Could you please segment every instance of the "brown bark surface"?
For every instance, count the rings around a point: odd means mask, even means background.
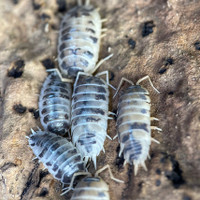
[[[199,96],[200,92],[200,39],[199,35],[200,29],[199,19],[200,15],[200,2],[196,0],[136,0],[132,1],[120,0],[109,0],[95,1],[90,2],[100,9],[101,16],[108,19],[104,25],[108,30],[101,43],[100,59],[111,53],[115,53],[113,57],[101,66],[98,71],[110,70],[110,83],[116,88],[123,76],[135,82],[144,75],[149,75],[154,85],[161,93],[157,94],[151,87],[146,80],[141,84],[149,90],[152,103],[151,115],[161,120],[154,124],[163,129],[163,133],[152,132],[153,137],[160,141],[160,145],[152,143],[150,153],[152,159],[146,161],[148,172],[140,168],[137,177],[133,173],[133,166],[123,166],[123,159],[117,156],[119,149],[117,140],[111,141],[107,139],[105,143],[106,154],[102,152],[97,161],[98,169],[109,163],[115,177],[124,180],[125,184],[120,184],[111,180],[106,170],[100,176],[109,184],[111,200],[200,200],[200,116],[199,112],[200,106]],[[0,0],[0,109],[0,200],[59,200],[70,199],[71,193],[61,197],[61,184],[50,175],[37,160],[31,160],[35,157],[28,145],[27,137],[31,128],[36,130],[37,126],[41,127],[38,116],[38,97],[43,82],[47,74],[45,68],[51,68],[57,65],[55,59],[57,55],[56,49],[59,24],[60,20],[67,8],[75,6],[75,1],[53,0]],[[112,137],[116,135],[115,120],[109,120],[108,134]],[[111,100],[114,93],[111,89],[110,111],[116,112],[117,104],[117,99]],[[89,169],[94,172],[92,164]],[[129,85],[124,84],[122,90]]]

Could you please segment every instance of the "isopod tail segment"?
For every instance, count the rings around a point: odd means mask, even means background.
[[[92,177],[92,174],[89,172],[78,172],[74,174],[71,180],[69,187],[65,188],[63,188],[63,192],[64,191],[61,195],[63,195],[67,193],[71,190],[74,190],[73,186],[75,178],[78,176],[83,176]],[[99,177],[99,174],[105,170],[108,169],[109,173],[111,179],[115,181],[120,183],[124,183],[124,181],[116,178],[114,176],[109,165],[108,164],[106,165],[100,169],[95,172],[94,177]]]

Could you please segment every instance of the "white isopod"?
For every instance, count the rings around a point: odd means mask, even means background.
[[[39,101],[39,107],[40,119],[41,123],[45,130],[54,133],[61,135],[65,135],[68,130],[70,127],[71,102],[71,97],[72,93],[71,88],[71,84],[69,83],[65,83],[61,81],[57,73],[58,72],[52,72],[46,79],[41,90]]]
[[[82,171],[83,173],[85,170],[84,164],[82,156],[74,145],[66,139],[60,136],[46,131],[42,131],[40,130],[36,132],[32,130],[32,134],[28,137],[29,141],[29,145],[33,151],[35,155],[43,164],[53,176],[56,179],[60,181],[64,184],[69,184],[74,173]]]
[[[100,62],[96,65],[98,58],[100,46],[100,40],[102,36],[105,36],[101,33],[107,29],[102,29],[102,22],[106,20],[101,20],[98,10],[93,7],[89,2],[89,0],[86,1],[84,5],[81,0],[79,0],[77,6],[69,10],[63,18],[61,24],[59,33],[58,46],[58,58],[59,68],[62,76],[68,80],[74,79],[77,75],[78,72],[85,72],[91,74],[95,73],[94,72],[99,66],[104,61],[111,57],[111,55],[99,61]]]
[[[96,158],[99,154],[101,150],[105,151],[103,146],[106,136],[109,137],[107,134],[107,122],[109,118],[108,115],[111,114],[108,110],[109,98],[109,92],[108,87],[109,83],[108,76],[108,71],[100,73],[95,76],[91,76],[82,72],[79,72],[74,85],[74,89],[72,99],[71,129],[72,139],[73,142],[79,150],[85,159],[85,163],[87,163],[88,159],[92,159],[96,169]],[[102,74],[106,74],[107,78],[107,83],[102,79],[97,76],[104,75]]]
[[[119,86],[114,96],[114,98],[124,81],[130,82],[131,86],[125,90],[125,92],[120,96],[118,105],[117,118],[117,127],[118,137],[120,145],[120,151],[119,155],[124,154],[125,163],[134,164],[134,170],[136,175],[138,170],[138,166],[142,165],[145,170],[147,170],[145,163],[145,161],[149,156],[149,152],[151,141],[159,143],[159,142],[151,137],[151,131],[152,129],[156,130],[161,131],[161,129],[155,126],[150,125],[151,120],[157,120],[159,119],[150,116],[150,102],[149,93],[146,89],[139,85],[140,82],[146,79],[148,79],[152,87],[159,93],[159,92],[153,85],[149,77],[150,76],[146,76],[137,81],[136,86],[131,81],[124,78],[121,79]]]
[[[67,190],[61,194],[64,194],[68,192],[73,189],[74,191],[72,196],[70,200],[84,200],[82,199],[89,200],[110,200],[109,191],[109,187],[107,184],[98,174],[107,169],[109,170],[110,177],[117,182],[124,183],[124,181],[117,179],[113,176],[112,172],[109,165],[107,165],[97,171],[96,172],[94,176],[92,176],[92,174],[88,172],[79,172],[74,174],[71,180],[70,186],[69,187],[64,189],[65,190]],[[73,187],[73,183],[76,177],[83,175],[87,175],[87,176],[80,180],[80,181],[74,189]]]

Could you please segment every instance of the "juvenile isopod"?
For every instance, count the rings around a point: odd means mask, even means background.
[[[74,143],[85,159],[85,163],[87,163],[88,159],[92,159],[96,169],[96,158],[99,154],[101,150],[105,151],[103,146],[107,135],[107,122],[109,118],[108,115],[111,114],[108,110],[109,98],[109,92],[108,87],[109,83],[108,76],[108,71],[97,74],[95,77],[81,72],[79,72],[75,82],[74,87],[72,99],[71,130],[73,145]],[[103,75],[105,73],[107,82],[97,76]]]
[[[118,138],[120,145],[120,151],[119,155],[124,154],[125,162],[124,164],[128,163],[134,165],[135,176],[138,170],[139,165],[142,165],[145,170],[147,170],[145,163],[145,161],[149,156],[149,152],[151,141],[159,143],[159,142],[151,137],[151,131],[152,129],[156,130],[161,131],[161,129],[155,126],[151,126],[151,120],[157,120],[159,119],[150,116],[150,102],[149,93],[146,89],[139,85],[142,80],[148,79],[152,87],[159,93],[159,92],[153,85],[149,77],[150,76],[145,76],[137,81],[136,86],[129,80],[122,78],[119,85],[116,93],[114,96],[116,95],[122,84],[125,81],[130,82],[131,86],[125,90],[125,92],[120,96],[118,104],[117,119],[117,126]]]
[[[77,6],[69,10],[63,18],[61,22],[59,33],[58,46],[58,61],[59,67],[62,77],[70,80],[76,77],[78,72],[85,72],[91,74],[95,73],[94,72],[99,66],[104,61],[111,57],[111,55],[99,61],[99,62],[96,66],[96,63],[98,60],[100,45],[100,41],[102,36],[102,32],[107,29],[102,29],[102,22],[106,20],[102,20],[99,14],[98,9],[96,9],[91,5],[89,0],[86,0],[84,4],[79,0]]]
[[[29,139],[29,145],[33,151],[35,155],[43,164],[53,176],[56,179],[60,181],[64,184],[69,184],[74,173],[82,171],[83,173],[85,170],[84,164],[82,156],[74,145],[66,139],[58,135],[45,131],[38,130],[36,132],[32,130],[32,134],[28,137]]]
[[[94,176],[92,176],[92,174],[88,172],[82,173],[76,173],[74,174],[69,187],[65,189],[67,189],[63,194],[67,193],[68,192],[72,189],[74,190],[73,194],[70,200],[80,200],[84,199],[91,200],[110,200],[109,191],[109,187],[105,181],[99,176],[100,175],[98,174],[107,169],[109,170],[110,177],[117,182],[124,183],[124,181],[120,180],[115,178],[112,173],[109,165],[107,165],[97,171],[96,172]],[[87,176],[80,180],[80,181],[74,189],[73,187],[73,183],[76,177],[82,175],[87,175]]]
[[[71,88],[71,84],[69,83],[65,83],[61,81],[57,73],[58,72],[52,72],[46,79],[43,84],[43,86],[41,90],[39,101],[39,107],[40,119],[41,123],[45,130],[54,133],[61,135],[65,135],[70,127],[71,104],[71,97],[72,93]]]

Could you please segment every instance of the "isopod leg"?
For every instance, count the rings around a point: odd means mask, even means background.
[[[71,82],[72,84],[73,80],[67,78],[63,78],[60,72],[57,68],[53,68],[55,69],[48,69],[45,71],[50,72],[56,72],[57,73],[59,77],[62,82]]]
[[[102,24],[103,23],[107,21],[109,19],[105,18],[103,19],[101,19]]]
[[[148,79],[150,84],[154,90],[158,93],[160,93],[154,86],[149,76],[147,76],[149,75],[145,76],[137,81],[136,85],[138,85],[143,81],[147,79]]]
[[[162,131],[162,129],[161,129],[156,126],[151,126],[151,130],[155,130]]]
[[[110,55],[104,58],[99,61],[94,69],[91,73],[92,75],[99,67],[99,66],[107,60],[111,58],[113,55],[113,54]]]
[[[131,84],[132,85],[134,85],[133,82],[123,77],[121,78],[123,79],[121,79],[117,89],[113,97],[114,98],[115,98],[121,87],[124,81],[125,81]]]
[[[113,87],[109,82],[109,72],[108,71],[104,71],[99,73],[98,73],[94,76],[98,77],[104,75],[106,75],[106,81],[109,86],[113,89],[115,90],[117,89]]]
[[[154,117],[150,117],[150,120],[153,121],[159,121],[159,119]]]
[[[86,0],[85,2],[85,6],[89,6],[90,4],[90,0]]]
[[[78,81],[80,75],[92,76],[90,74],[83,72],[78,72],[74,85],[75,88]]]
[[[92,159],[94,165],[95,171],[96,169],[96,155],[93,155],[91,159]]]
[[[107,169],[108,169],[111,179],[115,180],[117,182],[123,183],[125,182],[114,177],[111,170],[109,165],[108,164],[106,165],[102,168],[97,171],[96,170],[95,177],[99,176],[98,175],[98,174]]]
[[[74,181],[77,176],[86,175],[92,175],[88,172],[76,172],[78,173],[74,173],[71,180],[69,187],[65,188],[64,187],[62,191],[63,191],[65,192],[61,193],[61,196],[67,193],[71,190],[73,190],[73,185]],[[64,191],[65,190],[67,191]]]
[[[161,143],[157,140],[153,138],[151,138],[151,141],[156,143],[159,144]]]

